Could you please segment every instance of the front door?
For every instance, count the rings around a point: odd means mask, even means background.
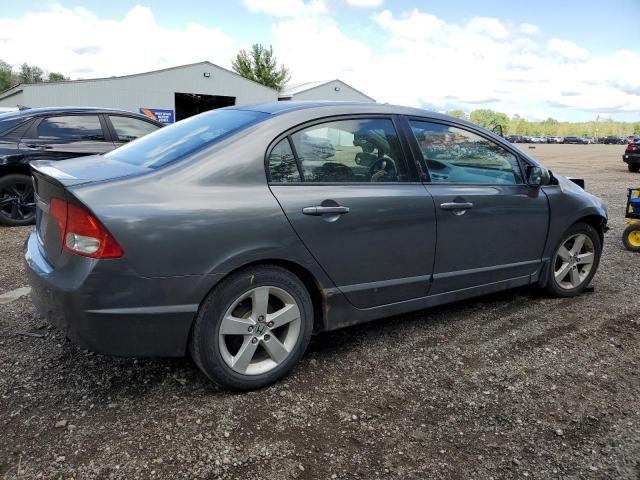
[[[271,151],[269,157],[270,187],[293,227],[311,254],[350,302],[358,308],[367,308],[427,296],[430,285],[436,239],[434,206],[431,196],[409,173],[392,118],[357,118],[326,122],[307,127],[283,138]]]
[[[539,269],[547,236],[549,209],[547,198],[542,190],[526,185],[517,156],[505,147],[478,133],[451,125],[425,121],[411,120],[410,125],[416,141],[413,146],[422,157],[431,179],[425,186],[434,199],[437,219],[437,242],[432,295],[509,280],[524,282]]]

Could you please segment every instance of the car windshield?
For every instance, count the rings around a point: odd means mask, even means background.
[[[173,125],[166,127],[129,143],[106,154],[105,156],[122,162],[154,169],[181,159],[218,141],[223,137],[260,121],[269,116],[267,113],[243,110],[224,109],[207,112],[181,121]]]

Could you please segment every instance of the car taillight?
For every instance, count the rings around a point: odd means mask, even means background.
[[[61,242],[64,249],[77,254],[93,258],[115,258],[123,256],[123,251],[107,230],[87,211],[81,207],[56,198],[50,201],[50,215],[56,220],[60,232]]]
[[[631,152],[640,151],[640,145],[634,144],[629,144],[626,149],[627,152]]]

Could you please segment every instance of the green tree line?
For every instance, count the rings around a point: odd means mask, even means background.
[[[569,136],[594,137],[640,135],[640,122],[628,122],[616,121],[612,119],[597,120],[582,122],[562,122],[552,118],[541,121],[529,121],[517,115],[510,117],[504,113],[498,112],[488,109],[477,109],[467,114],[459,109],[446,112],[450,115],[467,120],[489,129],[494,129],[497,125],[501,125],[505,135],[548,136],[558,136],[562,137]]]
[[[18,70],[14,70],[12,65],[0,59],[0,91],[3,91],[11,87],[20,83],[37,83],[69,80],[69,77],[57,72],[49,72],[37,66],[24,63],[20,66]]]

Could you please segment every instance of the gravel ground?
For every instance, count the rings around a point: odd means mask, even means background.
[[[611,231],[607,234],[601,267],[594,281],[595,291],[573,299],[550,299],[533,289],[520,289],[317,336],[299,367],[284,381],[261,391],[234,395],[211,385],[188,359],[116,359],[92,354],[66,341],[62,335],[37,318],[28,295],[0,308],[0,475],[5,478],[124,479],[147,478],[283,478],[442,478],[581,478],[640,479],[640,325],[639,320],[640,256],[623,250],[620,237],[624,224],[625,188],[640,184],[640,175],[629,174],[620,159],[622,147],[595,145],[540,145],[530,152],[559,173],[587,178],[587,188],[609,202]],[[0,229],[0,294],[26,284],[20,251],[29,229]],[[42,338],[15,336],[16,331],[44,333]]]

